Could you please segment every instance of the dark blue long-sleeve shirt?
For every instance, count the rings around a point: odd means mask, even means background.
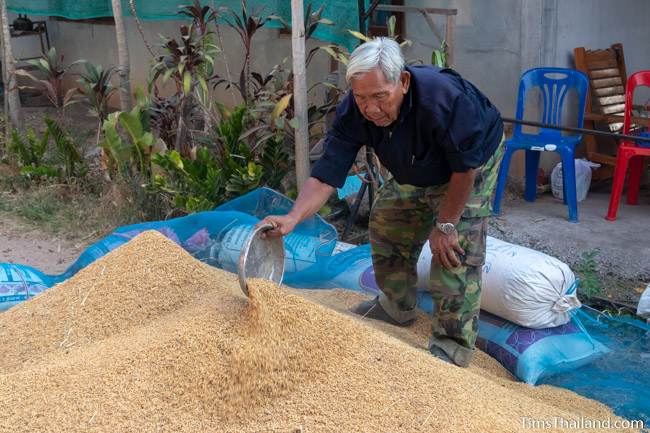
[[[350,91],[337,107],[335,120],[326,137],[324,154],[313,166],[311,176],[334,187],[342,186],[360,148],[364,145],[371,146],[381,162],[391,173],[398,183],[424,187],[448,183],[452,172],[462,172],[482,166],[492,155],[500,143],[503,132],[503,126],[499,112],[479,90],[453,70],[427,66],[406,67],[411,74],[410,87],[403,100],[397,120],[387,127],[378,127],[363,117]]]

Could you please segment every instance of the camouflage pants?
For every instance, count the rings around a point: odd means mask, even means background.
[[[399,322],[406,322],[415,318],[417,270],[416,266],[422,248],[434,227],[439,208],[446,194],[448,184],[425,188],[398,184],[392,177],[380,188],[371,212],[369,230],[373,264],[378,285],[382,291],[378,301],[390,316]],[[434,302],[433,329],[430,345],[436,345],[446,352],[458,365],[468,365],[473,355],[477,332],[480,303],[482,268],[485,258],[487,219],[491,212],[491,199],[496,183],[503,152],[503,141],[490,160],[477,170],[474,186],[457,228],[460,246],[464,249],[465,255],[460,257],[462,265],[450,271],[432,262],[430,280]]]

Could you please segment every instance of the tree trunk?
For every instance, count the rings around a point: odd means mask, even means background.
[[[297,186],[299,190],[308,178],[310,173],[309,154],[309,141],[307,95],[306,70],[305,57],[305,42],[304,11],[303,0],[291,0],[292,12],[292,47],[294,90],[293,98],[295,117],[298,122],[298,126],[295,132],[295,153]]]
[[[128,47],[123,15],[122,11],[121,0],[111,0],[115,25],[118,52],[118,56],[120,84],[120,103],[122,112],[131,110],[131,100],[130,81],[129,77],[130,73],[130,67]]]
[[[15,72],[15,61],[13,56],[7,12],[5,0],[0,0],[0,15],[1,21],[4,53],[2,59],[6,72],[6,80],[4,83],[5,98],[7,98],[9,114],[11,121],[15,128],[22,129],[23,123],[23,119]]]

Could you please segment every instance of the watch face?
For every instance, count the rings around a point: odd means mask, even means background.
[[[439,228],[443,233],[448,234],[452,233],[455,229],[455,227],[453,224],[449,223],[441,223],[440,225],[439,223]]]

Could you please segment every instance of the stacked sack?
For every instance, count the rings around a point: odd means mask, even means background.
[[[568,323],[571,318],[571,311],[580,308],[581,304],[577,297],[578,280],[567,264],[546,254],[521,246],[508,243],[492,237],[487,237],[486,258],[483,268],[481,308],[490,313],[522,326],[537,329],[553,327]],[[429,281],[431,257],[431,252],[427,242],[422,251],[417,265],[418,287],[425,290],[430,289]]]

